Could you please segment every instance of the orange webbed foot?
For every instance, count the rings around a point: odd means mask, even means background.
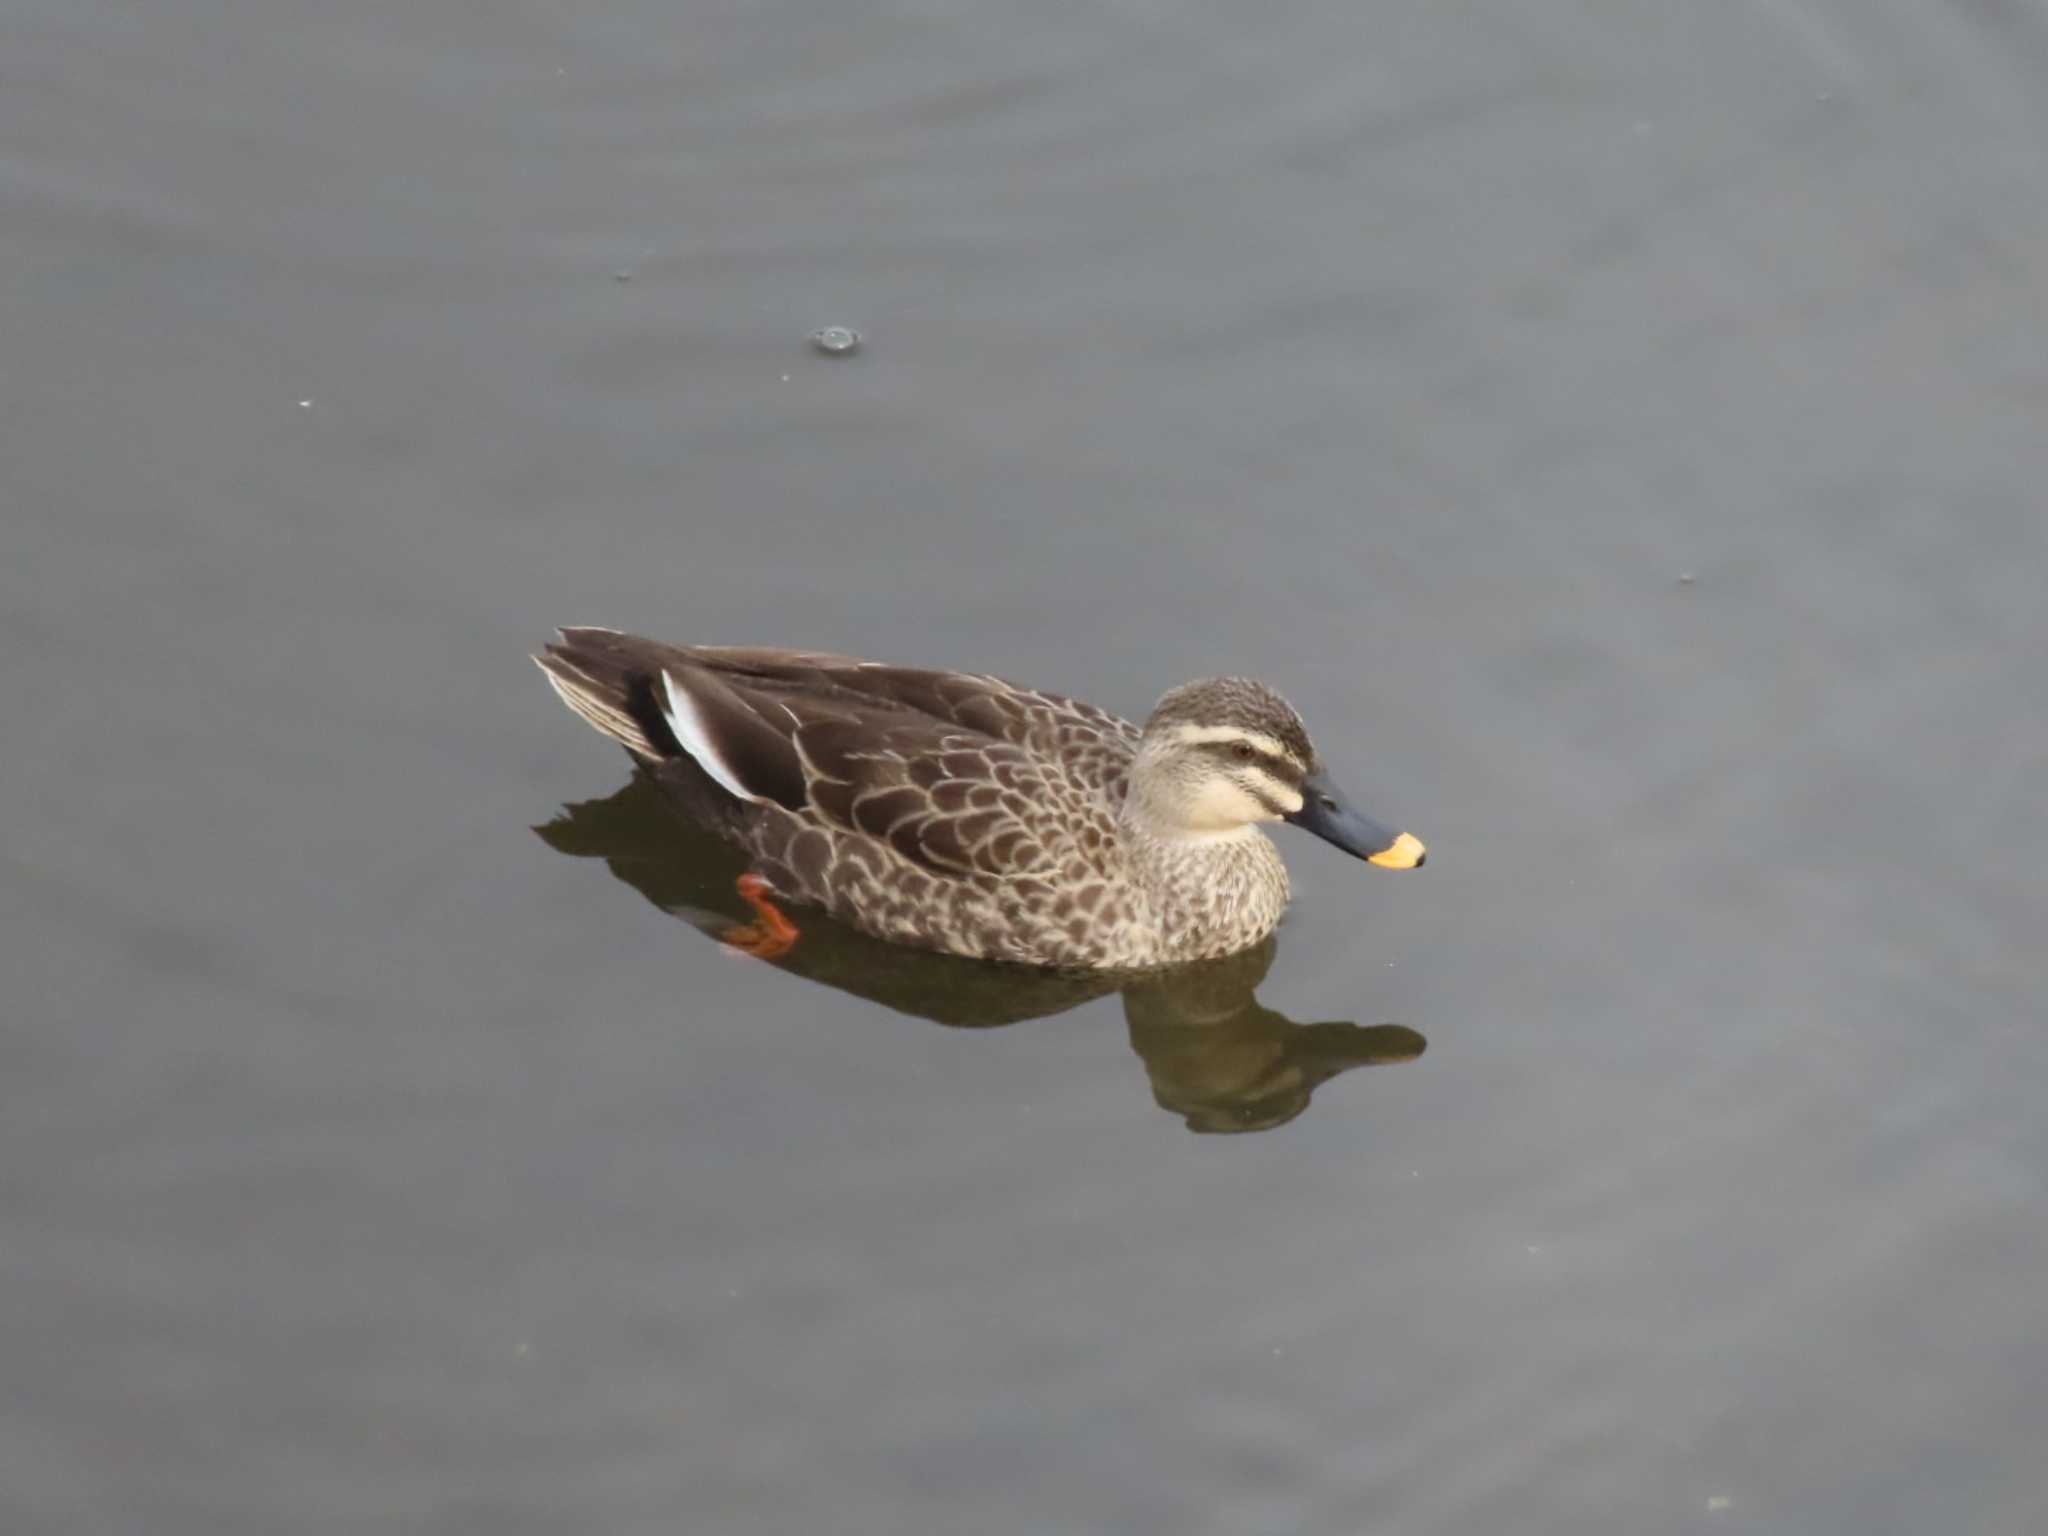
[[[770,898],[773,888],[765,878],[751,872],[739,876],[735,883],[736,892],[756,913],[755,921],[730,927],[719,936],[727,952],[772,961],[787,954],[800,936],[800,931]]]

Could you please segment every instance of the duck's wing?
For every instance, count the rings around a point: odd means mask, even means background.
[[[569,630],[538,661],[572,709],[650,762],[686,755],[736,802],[778,806],[831,830],[886,844],[912,863],[946,875],[1050,876],[1075,855],[1106,846],[1136,735],[1134,727],[1090,707],[981,676],[892,667],[831,654],[759,649],[665,646],[609,631]]]
[[[1123,763],[1135,753],[1140,733],[1136,725],[1081,701],[1019,685],[993,675],[910,668],[827,653],[724,647],[692,647],[685,652],[697,664],[769,687],[824,698],[863,700],[961,728],[1062,761],[1098,745]]]

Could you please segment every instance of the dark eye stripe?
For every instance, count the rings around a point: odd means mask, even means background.
[[[1201,744],[1205,750],[1232,766],[1241,767],[1259,767],[1281,783],[1297,789],[1303,776],[1302,772],[1292,761],[1254,749],[1255,756],[1247,760],[1237,757],[1238,746],[1250,744],[1237,741],[1218,741]]]

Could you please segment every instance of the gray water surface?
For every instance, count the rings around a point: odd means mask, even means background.
[[[2048,1528],[2048,1033],[2043,1017],[2048,751],[2048,11],[1958,0],[1220,5],[750,4],[15,0],[0,9],[0,955],[9,1003],[0,1037],[0,1528],[13,1532],[1361,1533],[2028,1533]],[[720,855],[677,834],[646,855],[568,836],[631,786],[625,762],[558,706],[525,657],[563,622],[996,671],[1135,715],[1185,677],[1248,671],[1289,693],[1354,799],[1430,843],[1425,872],[1385,876],[1283,829],[1299,901],[1274,950],[1213,992],[1034,999],[926,974],[822,931],[819,979],[719,952]],[[860,331],[857,355],[818,353],[824,325]]]

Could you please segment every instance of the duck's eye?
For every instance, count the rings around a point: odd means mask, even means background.
[[[1242,763],[1251,763],[1258,755],[1256,748],[1248,742],[1239,740],[1232,743],[1230,748],[1233,758]]]

